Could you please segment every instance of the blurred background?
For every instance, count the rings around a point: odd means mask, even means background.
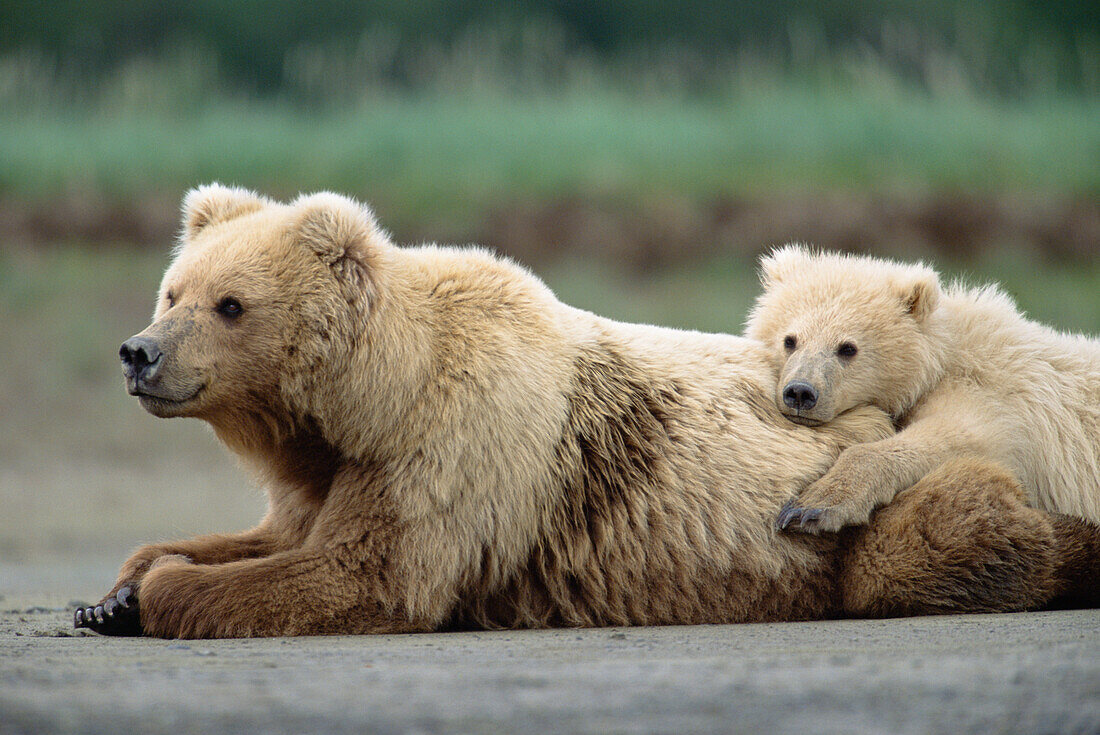
[[[52,574],[107,585],[127,549],[144,540],[248,526],[263,512],[263,498],[198,422],[155,420],[124,394],[116,346],[145,325],[177,228],[179,200],[188,187],[218,179],[283,198],[314,189],[340,190],[369,202],[398,241],[480,242],[529,264],[568,302],[621,319],[737,333],[756,288],[753,259],[765,248],[790,241],[932,262],[947,274],[1003,283],[1031,315],[1065,330],[1100,332],[1100,6],[1088,0],[772,0],[653,0],[466,2],[435,0],[289,0],[0,1],[0,588],[57,587]]]

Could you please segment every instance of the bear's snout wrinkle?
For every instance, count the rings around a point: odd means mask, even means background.
[[[783,393],[783,399],[786,406],[796,410],[810,410],[817,404],[818,398],[818,394],[815,388],[808,383],[801,381],[792,381],[785,386]]]

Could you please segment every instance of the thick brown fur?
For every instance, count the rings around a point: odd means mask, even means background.
[[[971,566],[1012,569],[1005,593],[990,593],[985,576],[960,581],[943,601],[925,581],[926,569],[957,573],[950,559],[914,557],[909,542],[893,543],[894,523],[875,524],[858,540],[779,533],[773,521],[782,504],[831,465],[847,446],[888,437],[892,421],[878,408],[857,409],[818,429],[792,425],[771,408],[772,376],[766,348],[747,339],[617,323],[565,306],[526,270],[476,249],[398,248],[378,228],[367,209],[327,193],[280,205],[247,192],[212,186],[187,197],[184,242],[164,277],[154,322],[140,337],[159,346],[160,362],[145,378],[128,371],[130,388],[155,415],[201,417],[256,473],[271,497],[267,515],[254,530],[144,547],[125,563],[108,601],[124,586],[136,592],[143,632],[171,638],[425,631],[460,627],[535,627],[794,620],[846,615],[1028,608],[1044,604],[1062,590],[1055,582],[1037,592],[1012,574],[1077,574],[1078,556],[1054,531],[1044,544],[1033,541],[1032,510],[1012,505],[1019,487],[996,466],[978,464],[910,491],[914,498],[955,498],[943,524],[922,532],[959,547]],[[880,570],[887,576],[874,600],[845,601],[839,579]],[[1005,517],[985,526],[990,495],[1005,494]],[[1090,526],[1072,531],[1074,539],[1100,537]],[[982,496],[963,509],[956,504],[976,493]],[[228,296],[242,307],[227,315]]]
[[[1069,587],[1085,589],[1085,579],[1071,585],[1070,574],[1060,564],[1063,559],[1070,564],[1087,560],[1087,549],[1062,549],[1060,543],[1075,543],[1076,534],[1058,530],[1057,517],[1026,507],[1024,495],[1010,473],[978,458],[962,458],[942,465],[877,513],[869,526],[847,530],[840,579],[844,610],[861,616],[893,616],[955,611],[962,607],[989,612],[1040,607]]]

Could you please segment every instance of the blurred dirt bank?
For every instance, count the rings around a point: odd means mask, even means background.
[[[650,201],[602,202],[582,197],[504,203],[466,221],[431,221],[394,233],[400,241],[476,242],[531,264],[544,264],[565,257],[611,262],[644,271],[721,256],[749,257],[767,248],[793,241],[808,242],[826,249],[857,251],[906,258],[948,258],[955,261],[973,259],[997,248],[1056,260],[1088,262],[1100,254],[1100,199],[1084,195],[930,193],[923,196],[832,192],[819,194],[779,194],[761,198],[718,196],[704,202],[667,197]],[[58,199],[32,200],[0,197],[0,242],[42,245],[59,242],[88,242],[105,248],[115,243],[160,247],[172,241],[179,227],[176,202],[163,197],[117,201],[76,194]]]

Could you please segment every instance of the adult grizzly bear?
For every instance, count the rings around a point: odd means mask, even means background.
[[[124,563],[113,591],[97,607],[76,611],[76,624],[108,633],[209,637],[424,631],[456,626],[574,626],[788,620],[840,615],[1023,609],[1043,605],[1060,595],[1095,590],[1100,533],[1096,527],[1026,508],[1014,480],[993,465],[952,464],[907,493],[859,534],[824,538],[776,532],[773,521],[782,504],[829,467],[848,444],[883,438],[892,428],[878,409],[853,410],[820,430],[793,425],[770,406],[773,377],[764,347],[746,339],[616,323],[564,305],[524,269],[478,250],[394,247],[362,206],[332,194],[319,194],[281,205],[248,192],[213,186],[190,192],[185,202],[183,243],[163,279],[153,324],[121,347],[128,389],[155,416],[194,416],[209,421],[220,439],[258,472],[271,498],[268,514],[253,530],[143,547]]]

